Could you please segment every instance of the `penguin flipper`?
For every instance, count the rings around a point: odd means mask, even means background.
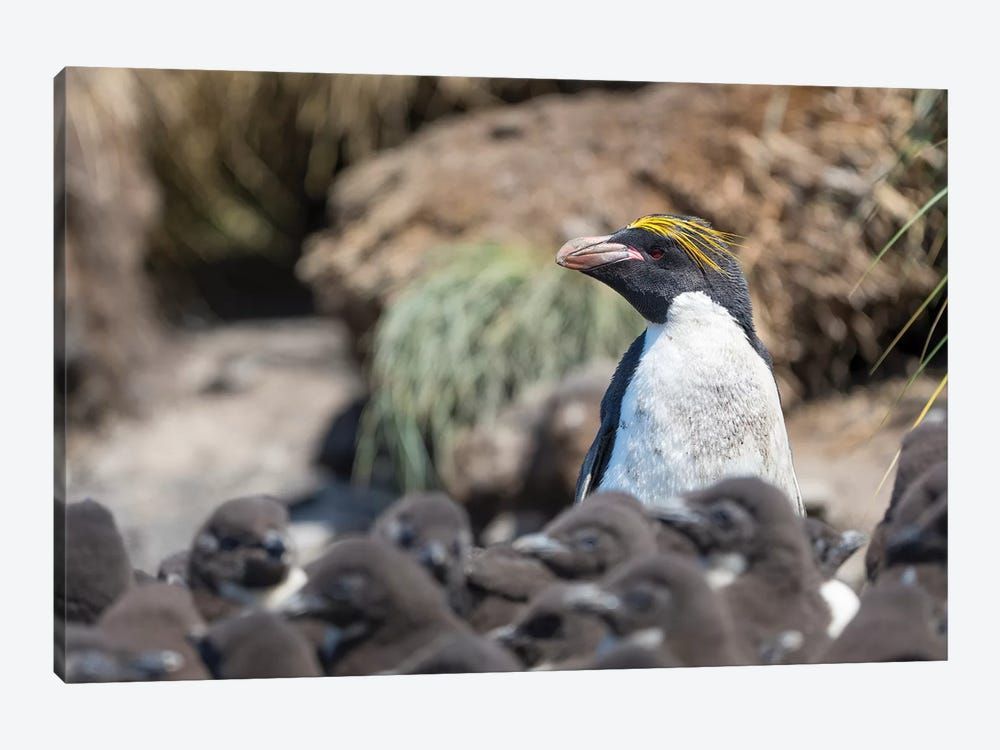
[[[601,402],[601,424],[584,460],[576,485],[575,502],[580,502],[595,488],[599,485],[611,455],[619,420],[621,403],[628,385],[640,360],[644,345],[645,332],[642,332],[632,343],[619,362]]]
[[[606,445],[613,440],[613,432],[609,434],[606,430],[606,422],[602,418],[602,422],[585,458],[578,478],[574,497],[576,502],[581,502],[590,489],[600,477],[606,464],[606,457],[611,452],[605,450]],[[600,472],[595,479],[595,472],[599,469]]]

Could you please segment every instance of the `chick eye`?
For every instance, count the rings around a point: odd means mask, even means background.
[[[711,511],[710,518],[715,525],[724,528],[729,528],[732,524],[732,518],[729,512],[721,508],[716,508]]]
[[[648,589],[644,587],[638,587],[630,590],[625,594],[624,601],[627,607],[638,612],[647,612],[653,607],[654,599],[652,592]]]
[[[412,527],[405,525],[401,525],[396,532],[396,540],[399,545],[404,548],[410,548],[416,541],[416,535]]]
[[[649,251],[650,258],[654,260],[658,260],[662,259],[664,255],[664,251],[660,249],[654,249]]]
[[[579,536],[575,539],[575,544],[580,548],[589,551],[595,550],[598,546],[599,540],[597,534],[586,533]]]
[[[225,551],[230,551],[234,549],[239,546],[239,542],[236,538],[227,536],[221,538],[219,541],[220,550],[221,549]]]
[[[547,639],[555,637],[559,632],[561,628],[561,617],[556,614],[544,614],[535,617],[522,627],[523,632],[531,638],[540,639]]]

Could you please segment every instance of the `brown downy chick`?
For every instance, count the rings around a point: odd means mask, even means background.
[[[295,566],[287,532],[288,512],[284,506],[268,496],[253,496],[226,501],[216,509],[195,536],[189,555],[187,579],[196,603],[204,618],[210,621],[233,615],[245,609],[275,608],[305,581],[305,573]]]
[[[574,591],[571,584],[557,584],[547,588],[535,596],[515,621],[494,631],[490,635],[515,654],[525,667],[540,669],[563,669],[582,659],[589,659],[596,653],[597,647],[609,632],[601,617],[574,607],[570,595]]]
[[[100,503],[89,499],[66,505],[57,500],[55,504],[56,533],[55,598],[56,617],[71,623],[93,624],[109,606],[132,585],[134,574],[124,542],[110,511]]]
[[[472,533],[466,510],[442,493],[411,493],[392,504],[375,521],[371,533],[394,544],[421,564],[447,591],[450,604],[457,613],[463,613],[469,605],[465,595],[466,569],[472,549]]]
[[[473,550],[466,571],[466,599],[468,603],[465,619],[475,631],[482,634],[513,622],[523,610],[531,598],[557,580],[549,568],[537,558],[519,553],[511,545],[500,544]]]
[[[103,636],[112,647],[136,656],[147,652],[168,651],[177,655],[179,661],[161,678],[172,680],[205,679],[210,676],[188,638],[188,634],[202,626],[203,622],[188,591],[177,586],[159,582],[153,582],[132,588],[103,614],[97,625]]]
[[[215,679],[247,679],[321,676],[322,672],[313,646],[299,630],[276,614],[264,611],[248,611],[227,619],[214,622],[207,628],[196,631],[190,635],[204,664]]]
[[[590,580],[598,578],[625,561],[643,555],[657,552],[659,548],[657,534],[638,500],[628,494],[617,492],[600,492],[589,496],[582,502],[565,511],[550,522],[541,533],[524,536],[514,542],[514,548],[521,553],[531,555],[542,561],[560,578]]]
[[[572,596],[573,605],[582,611],[602,616],[618,640],[634,639],[653,644],[664,662],[677,661],[686,666],[707,666],[745,664],[753,662],[742,650],[729,612],[721,597],[707,584],[703,569],[694,561],[682,555],[658,554],[637,559],[614,571],[600,583],[578,585]]]
[[[800,518],[781,491],[757,478],[726,479],[706,489],[684,495],[677,509],[660,512],[664,519],[689,536],[698,546],[711,585],[721,592],[729,608],[739,635],[748,650],[761,662],[801,663],[809,661],[830,643],[828,631],[838,618],[821,595],[822,577],[814,561],[812,549]]]
[[[310,565],[310,580],[284,605],[285,616],[313,622],[313,633],[323,633],[318,645],[326,672],[338,675],[358,675],[382,673],[401,668],[418,650],[430,659],[434,653],[426,651],[436,642],[441,649],[448,645],[445,634],[461,638],[476,635],[450,609],[444,592],[424,568],[407,555],[386,541],[371,536],[343,539],[333,544],[322,557]],[[315,629],[318,622],[324,630]]]

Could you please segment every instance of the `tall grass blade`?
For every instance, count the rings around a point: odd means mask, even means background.
[[[947,283],[948,275],[946,272],[936,287],[927,295],[922,303],[917,309],[891,342],[871,369],[869,375],[873,374],[886,358],[895,346],[920,315],[937,296]]]
[[[904,235],[914,223],[918,220],[948,193],[947,185],[931,198],[905,223],[879,252],[868,267],[862,276],[849,293],[849,297],[854,294],[872,271],[878,264],[891,247]]]
[[[948,340],[947,333],[933,350],[927,358],[922,361],[916,371],[910,377],[887,411],[876,430],[880,429],[884,425],[895,408],[905,395],[912,384],[923,372],[927,366],[937,353]]]

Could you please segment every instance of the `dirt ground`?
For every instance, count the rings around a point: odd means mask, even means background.
[[[74,429],[68,434],[67,499],[73,501],[92,496],[110,506],[123,529],[135,566],[153,573],[162,557],[187,546],[197,526],[219,501],[244,494],[270,493],[293,505],[293,535],[303,558],[313,557],[334,533],[360,528],[391,499],[374,491],[361,491],[333,479],[312,463],[316,448],[331,419],[363,391],[362,380],[351,358],[348,333],[342,325],[322,318],[234,324],[179,338],[145,390],[147,397],[142,417],[119,417],[97,432]],[[891,490],[892,474],[876,492],[892,462],[903,434],[935,386],[931,380],[917,381],[883,426],[879,424],[904,384],[896,381],[797,406],[787,420],[800,485],[809,510],[821,514],[837,527],[869,532],[882,515]],[[863,551],[846,564],[842,576],[855,586],[861,583]]]

